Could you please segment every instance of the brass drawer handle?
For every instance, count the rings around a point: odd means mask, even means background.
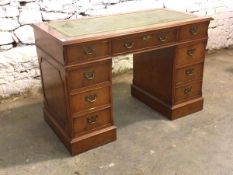
[[[90,124],[95,124],[97,120],[98,115],[93,115],[95,116],[91,116],[87,118],[87,123]]]
[[[134,42],[128,42],[124,43],[124,46],[128,49],[129,49],[133,48],[134,44]]]
[[[198,27],[196,26],[194,26],[190,28],[189,32],[193,35],[197,35],[198,33]]]
[[[83,49],[86,55],[93,55],[95,51],[95,45],[90,45],[92,46],[83,47]]]
[[[144,37],[143,35],[143,40],[146,41],[150,40],[152,37],[151,35],[145,35]]]
[[[90,103],[94,103],[96,101],[97,97],[97,95],[96,94],[92,94],[87,96],[86,95],[85,100]]]
[[[192,57],[195,53],[196,52],[196,48],[192,48],[187,50],[187,55]]]
[[[187,76],[189,76],[193,75],[194,69],[192,68],[193,69],[189,69],[185,70],[185,75]]]
[[[94,79],[95,77],[95,72],[93,71],[87,71],[89,72],[84,72],[83,75],[85,79],[90,80]]]
[[[192,87],[190,86],[191,87],[186,87],[184,90],[184,94],[186,94],[186,95],[190,93],[192,91]]]
[[[160,34],[160,36],[158,38],[160,42],[166,42],[168,38],[168,36],[164,33]]]

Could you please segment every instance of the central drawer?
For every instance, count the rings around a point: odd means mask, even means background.
[[[162,30],[154,32],[146,33],[142,35],[131,35],[130,37],[122,38],[117,38],[112,40],[112,53],[113,55],[117,55],[130,52],[148,48],[166,44],[171,43],[176,41],[177,35],[177,30],[175,29],[168,29],[166,30]]]
[[[111,86],[107,86],[105,87],[100,87],[90,90],[71,95],[70,97],[70,101],[71,115],[80,112],[84,110],[90,110],[103,105],[111,104]]]

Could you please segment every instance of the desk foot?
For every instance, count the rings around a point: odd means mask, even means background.
[[[188,102],[181,103],[177,105],[172,106],[168,104],[165,103],[159,99],[153,96],[147,92],[138,87],[134,85],[132,85],[131,88],[131,95],[144,103],[157,111],[162,114],[166,116],[168,119],[173,120],[177,119],[178,118],[183,117],[189,114],[199,111],[203,109],[203,101],[204,101],[202,97],[187,101]]]
[[[72,140],[71,143],[71,154],[74,155],[78,154],[103,145],[111,142],[116,140],[116,127],[114,126],[112,126],[107,128],[82,136]]]
[[[63,143],[72,155],[76,155],[89,150],[100,146],[111,142],[116,140],[117,136],[116,135],[116,128],[115,126],[111,126],[88,134],[75,138],[71,139],[67,134],[64,129],[60,126],[46,108],[44,108],[44,118],[45,120],[54,131],[59,138]]]

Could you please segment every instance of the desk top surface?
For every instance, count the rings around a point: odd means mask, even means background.
[[[91,36],[95,37],[107,35],[113,35],[117,36],[123,34],[127,32],[130,34],[136,33],[143,29],[148,28],[146,29],[151,29],[155,27],[159,27],[163,26],[167,24],[173,24],[175,23],[182,24],[182,23],[194,20],[198,20],[200,17],[193,15],[166,9],[155,9],[153,10],[141,11],[122,14],[89,18],[85,18],[74,20],[53,21],[46,23],[35,24],[34,27],[36,26],[42,28],[54,36],[62,41],[67,41],[67,40],[87,38]]]
[[[65,35],[69,37],[73,37],[83,35],[91,35],[91,34],[107,32],[126,29],[152,25],[160,23],[164,23],[174,21],[192,18],[196,17],[195,16],[179,12],[166,10],[164,9],[159,9],[155,10],[139,12],[129,13],[118,15],[105,16],[101,17],[78,20],[63,21],[57,22],[51,22],[47,24],[52,27],[56,30]]]

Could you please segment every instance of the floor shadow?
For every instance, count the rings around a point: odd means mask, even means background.
[[[8,167],[8,166],[23,165],[54,159],[61,158],[69,157],[70,156],[68,152],[63,145],[56,136],[43,119],[42,109],[42,105],[43,104],[39,103],[32,104],[23,106],[16,108],[12,108],[1,112],[0,115],[0,153],[0,169]]]
[[[31,103],[24,104],[17,107],[10,107],[5,109],[0,111],[0,169],[11,166],[24,165],[56,159],[71,158],[69,153],[52,130],[44,120],[43,118],[42,105],[42,101],[31,104]],[[166,118],[141,102],[131,96],[130,91],[130,83],[124,82],[120,83],[113,84],[113,114],[115,125],[119,128],[125,127],[136,122],[144,121],[163,120],[167,120]],[[21,103],[24,103],[25,98]],[[11,103],[7,104],[10,106]]]
[[[130,88],[131,84],[123,82],[119,83],[117,83],[113,85],[113,115],[115,123],[118,128],[124,127],[131,124],[144,120],[168,120],[167,118],[154,110],[142,102],[131,96],[131,92]]]
[[[231,68],[227,68],[226,71],[233,74],[233,67]]]

